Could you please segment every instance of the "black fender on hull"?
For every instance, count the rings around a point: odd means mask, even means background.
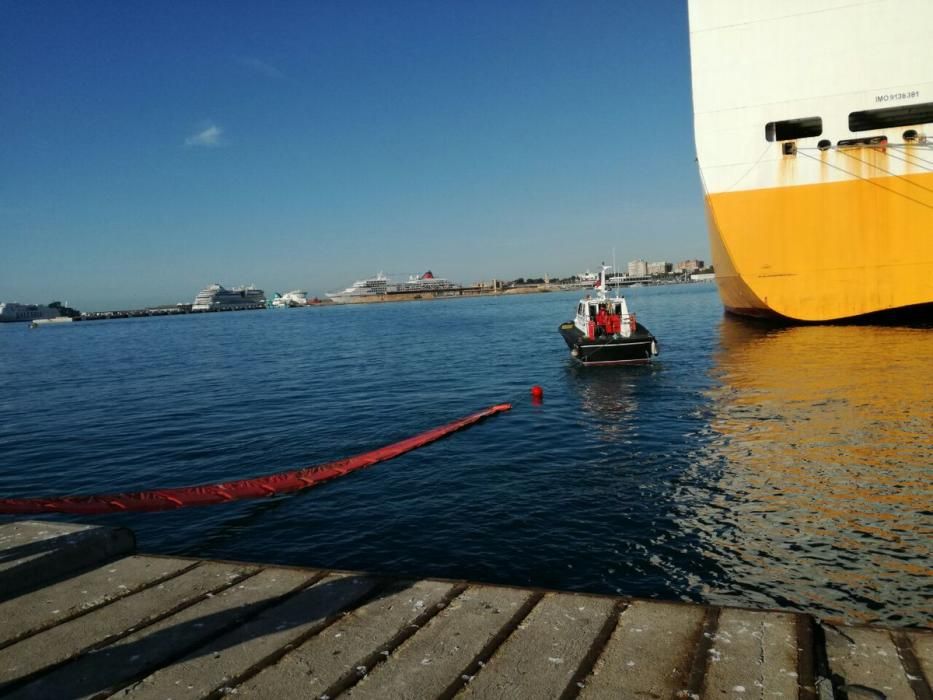
[[[637,323],[635,331],[627,337],[621,335],[601,336],[591,340],[586,336],[571,322],[560,324],[559,331],[570,349],[572,357],[584,365],[606,365],[645,364],[650,362],[659,352],[657,340],[643,325]]]

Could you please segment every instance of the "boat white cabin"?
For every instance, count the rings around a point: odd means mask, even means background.
[[[587,337],[594,338],[603,333],[610,335],[615,333],[627,339],[637,326],[635,314],[629,312],[625,298],[617,293],[612,297],[607,286],[606,271],[613,268],[603,265],[594,288],[595,296],[588,294],[579,301],[574,321],[575,327]]]
[[[587,294],[578,303],[574,320],[563,323],[559,326],[559,331],[571,352],[571,357],[585,366],[601,366],[646,364],[659,353],[657,341],[648,329],[636,321],[635,314],[630,311],[625,298],[616,291],[613,295],[607,286],[606,273],[611,267],[603,265],[593,295]]]

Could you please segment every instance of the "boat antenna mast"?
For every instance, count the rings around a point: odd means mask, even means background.
[[[597,286],[598,291],[597,295],[599,299],[605,299],[606,297],[607,286],[606,283],[606,270],[612,268],[606,265],[603,261],[601,264],[600,278],[600,282],[598,288]]]
[[[619,297],[619,285],[620,281],[618,272],[616,268],[616,250],[614,246],[612,250],[613,254],[612,263],[613,277],[616,283],[615,297]]]

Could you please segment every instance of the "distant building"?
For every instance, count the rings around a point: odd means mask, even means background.
[[[648,273],[646,261],[640,260],[636,260],[628,263],[628,277],[645,277]]]
[[[647,265],[647,274],[652,275],[662,275],[670,272],[672,268],[672,264],[667,262],[649,262]]]
[[[704,261],[696,259],[682,261],[676,264],[673,269],[674,272],[693,272],[704,268],[705,266]]]
[[[48,319],[60,317],[60,307],[31,304],[21,304],[13,302],[7,302],[5,303],[0,303],[0,322],[28,322],[41,319]]]

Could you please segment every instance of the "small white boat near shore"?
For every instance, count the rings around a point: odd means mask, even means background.
[[[31,328],[37,328],[50,325],[57,325],[65,323],[70,323],[75,320],[69,316],[60,316],[58,317],[32,320],[29,326]]]
[[[281,295],[276,294],[272,302],[272,308],[293,308],[304,307],[308,305],[307,292],[303,290],[293,290]]]

